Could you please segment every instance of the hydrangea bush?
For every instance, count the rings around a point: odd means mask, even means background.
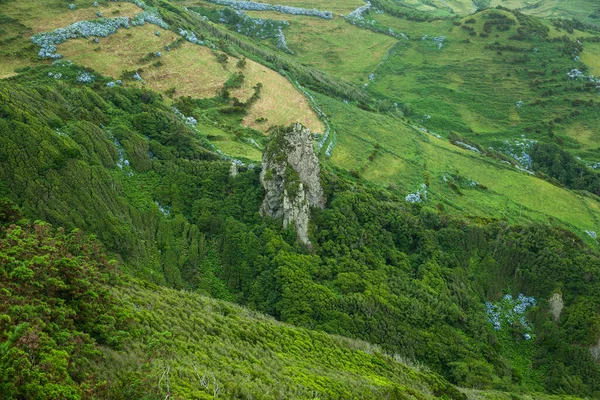
[[[480,150],[475,147],[468,144],[460,141],[456,141],[455,144],[461,147],[466,149],[477,153],[481,153]]]
[[[144,11],[134,16],[134,17],[131,23],[132,26],[139,26],[143,25],[147,22],[158,26],[164,29],[168,29],[169,27],[167,23],[163,21],[161,17],[157,13],[149,11]]]
[[[276,38],[281,29],[289,26],[289,22],[282,20],[278,20],[255,18],[249,16],[241,10],[237,10],[227,7],[226,7],[218,12],[218,22],[226,24],[233,30],[246,36],[261,39]]]
[[[187,125],[191,127],[195,127],[197,124],[197,120],[193,117],[187,117],[180,111],[176,108],[172,106],[172,111]]]
[[[95,76],[87,72],[81,72],[77,75],[76,80],[77,82],[84,83],[93,83],[95,80]]]
[[[537,141],[529,139],[523,138],[510,143],[508,140],[504,141],[500,152],[513,158],[519,163],[520,167],[528,171],[532,170],[532,159],[530,155],[531,150]]]
[[[379,33],[391,36],[400,39],[400,38],[407,39],[409,38],[403,33],[397,32],[392,28],[385,27],[374,20],[365,18],[365,17],[373,8],[369,0],[367,0],[365,5],[359,7],[346,16],[343,16],[347,22],[360,27],[366,29]],[[376,13],[380,10],[375,10]]]
[[[438,50],[441,50],[443,47],[444,41],[446,40],[446,36],[444,36],[430,37],[429,35],[425,35],[422,37],[422,41],[424,41],[431,40],[436,47],[437,45]]]
[[[335,134],[335,132],[333,132],[333,137],[328,146],[325,152],[325,154],[327,157],[331,157],[332,153],[333,150],[337,143],[337,138]]]
[[[405,197],[405,201],[409,202],[410,203],[420,203],[427,200],[427,185],[423,183],[417,192],[409,194]]]
[[[164,29],[168,29],[168,25],[160,17],[157,11],[144,5],[145,11],[138,14],[131,20],[127,17],[103,18],[97,20],[85,21],[78,21],[64,28],[59,28],[51,32],[45,32],[37,34],[31,37],[31,41],[41,47],[38,56],[44,59],[58,59],[62,57],[57,51],[57,45],[61,44],[70,39],[97,37],[106,37],[116,33],[119,28],[123,28],[128,29],[132,26],[144,25],[147,22],[159,26]],[[101,16],[100,11],[96,15]]]
[[[179,35],[181,36],[189,42],[193,43],[194,44],[205,45],[204,41],[200,40],[193,31],[188,31],[180,28],[179,31]]]
[[[496,303],[486,302],[485,304],[488,320],[493,326],[493,330],[500,331],[505,324],[514,328],[522,328],[525,332],[522,336],[527,340],[532,338],[531,334],[533,330],[532,326],[528,322],[525,315],[528,308],[532,308],[536,306],[536,301],[534,297],[528,297],[520,293],[516,299],[511,295],[507,294]]]
[[[308,9],[288,6],[280,5],[274,5],[256,2],[248,1],[222,0],[206,0],[213,3],[230,7],[239,10],[262,11],[276,11],[284,14],[297,15],[312,16],[327,19],[333,19],[333,13],[330,11],[322,11],[315,9]]]
[[[277,43],[277,47],[290,54],[295,54],[292,50],[288,48],[286,39],[281,28],[282,27],[278,27],[278,32],[276,36]]]

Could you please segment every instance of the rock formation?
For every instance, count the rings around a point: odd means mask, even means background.
[[[262,170],[260,179],[266,193],[261,208],[261,215],[277,218],[283,217],[284,228],[293,222],[300,242],[310,247],[312,246],[308,238],[308,227],[310,216],[310,207],[322,207],[326,204],[320,182],[320,171],[319,162],[314,150],[312,136],[309,130],[305,128],[300,124],[296,124],[288,128],[282,128],[273,133],[270,141],[263,154]]]
[[[597,345],[590,347],[590,353],[592,357],[596,362],[600,362],[600,338]]]
[[[553,318],[554,322],[558,322],[559,321],[562,310],[564,307],[564,303],[562,297],[562,295],[558,293],[554,293],[552,297],[548,300]]]

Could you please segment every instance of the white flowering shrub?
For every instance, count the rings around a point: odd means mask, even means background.
[[[515,103],[517,108],[519,109],[524,105],[523,101],[518,101]]]
[[[161,17],[155,12],[151,11],[144,11],[133,17],[131,24],[133,26],[139,26],[143,25],[147,22],[158,26],[164,29],[168,29],[169,27],[167,23],[163,21]]]
[[[511,157],[516,160],[522,169],[526,171],[531,172],[532,166],[532,159],[530,153],[533,147],[537,141],[529,139],[523,138],[511,142],[507,140],[503,142],[503,145],[499,151],[500,152]]]
[[[468,144],[460,141],[456,141],[455,144],[466,149],[477,153],[481,153],[481,151],[475,147]]]
[[[416,191],[418,192],[408,194],[405,198],[405,202],[406,201],[410,203],[420,203],[427,200],[427,186],[423,183],[420,188]]]
[[[64,76],[60,73],[56,73],[50,72],[49,71],[48,76],[58,80],[59,80]]]
[[[84,83],[91,83],[95,81],[95,76],[87,72],[81,72],[77,75],[76,80],[77,82]]]
[[[61,58],[61,54],[56,54],[56,46],[70,39],[83,38],[89,38],[93,36],[102,37],[106,37],[115,33],[120,28],[130,28],[129,18],[125,17],[115,17],[117,18],[95,20],[91,21],[79,21],[65,28],[59,28],[51,32],[45,32],[34,35],[31,39],[32,42],[40,46],[41,48],[38,54],[41,58]]]
[[[138,72],[136,72],[135,74],[134,72],[133,79],[137,81],[142,81],[142,77],[140,76]]]
[[[446,36],[430,37],[429,35],[425,35],[422,37],[422,41],[431,40],[436,47],[440,50],[443,48],[444,41],[446,40]]]
[[[309,9],[279,5],[274,5],[250,1],[220,0],[206,0],[213,3],[230,7],[239,10],[262,11],[276,11],[284,14],[297,15],[312,16],[327,19],[333,19],[333,13],[330,11],[320,11],[316,9]]]
[[[194,32],[190,31],[184,30],[180,28],[179,31],[179,35],[186,39],[187,41],[192,43],[195,44],[204,45],[205,43],[196,36]]]
[[[197,124],[197,120],[193,117],[187,117],[180,111],[175,107],[172,107],[172,111],[187,125],[191,127],[195,127]]]
[[[276,37],[276,41],[277,47],[290,54],[295,54],[292,50],[288,48],[286,39],[284,35],[281,27],[279,27],[278,30]]]
[[[130,165],[130,164],[129,160],[125,159],[125,152],[122,146],[119,141],[115,138],[113,141],[114,144],[117,149],[119,155],[119,159],[116,164],[119,169],[123,170],[123,168]]]
[[[37,34],[31,37],[31,41],[41,47],[38,56],[45,59],[58,59],[62,57],[61,55],[56,53],[57,49],[56,46],[65,42],[70,39],[97,37],[106,37],[115,33],[120,28],[124,28],[128,29],[132,26],[143,25],[147,22],[168,30],[168,25],[160,17],[155,9],[146,6],[140,2],[141,6],[136,2],[144,11],[138,14],[131,20],[127,17],[103,18],[97,20],[85,21],[79,21],[64,28],[59,28],[51,32],[45,32]],[[96,14],[100,17],[103,15],[98,11]]]
[[[219,22],[228,25],[230,29],[246,36],[260,39],[277,38],[281,29],[289,26],[289,22],[282,20],[265,19],[257,18],[252,18],[242,11],[226,7],[218,12],[218,20],[212,22]]]
[[[373,9],[371,3],[367,0],[365,5],[359,7],[346,16],[342,15],[348,23],[379,33],[391,36],[400,39],[398,38],[409,39],[404,33],[397,32],[392,28],[386,27],[372,19],[367,19],[365,16]],[[377,14],[381,10],[375,10]]]
[[[500,331],[504,325],[522,329],[524,332],[523,336],[527,341],[532,338],[531,334],[533,329],[528,322],[525,315],[528,308],[532,308],[536,306],[536,301],[534,297],[528,297],[520,293],[516,299],[511,295],[507,294],[496,303],[485,302],[485,304],[488,320],[493,326],[494,330]]]
[[[156,200],[155,199],[155,204],[163,215],[168,217],[169,216],[171,211],[169,206],[163,206]]]
[[[94,7],[98,7],[99,5],[97,1],[96,0],[93,4]]]
[[[596,89],[600,89],[600,78],[596,78],[594,75],[586,76],[584,73],[577,69],[572,69],[571,71],[567,73],[569,80],[588,80],[591,82],[596,84]]]
[[[367,0],[365,5],[360,7],[359,7],[346,16],[346,19],[357,19],[359,20],[364,19],[364,14],[370,11],[372,7],[371,3]]]
[[[587,230],[584,232],[590,237],[595,240],[597,240],[598,236],[596,232],[595,231],[591,231]]]
[[[74,4],[69,4],[68,8],[71,10],[75,10],[76,9],[76,5]]]
[[[325,154],[327,157],[331,157],[332,153],[333,150],[337,143],[337,138],[335,134],[335,132],[333,132],[333,137],[328,146],[325,152]]]
[[[318,149],[320,152],[322,148],[327,141],[329,137],[331,129],[328,123],[326,123],[326,130],[324,134],[321,137],[317,144],[318,145]]]

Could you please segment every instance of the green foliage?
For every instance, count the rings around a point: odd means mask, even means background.
[[[103,254],[100,244],[93,238],[87,237],[78,230],[69,233],[61,229],[55,230],[48,224],[38,222],[31,224],[11,225],[0,230],[0,338],[0,391],[5,399],[81,399],[85,393],[93,393],[96,383],[89,364],[98,357],[97,343],[119,349],[128,333],[123,330],[130,315],[118,305],[106,286],[117,279],[115,262],[110,260]],[[13,206],[3,201],[2,207],[4,216]]]
[[[130,311],[139,321],[140,334],[126,351],[103,351],[104,363],[96,365],[98,374],[105,382],[105,390],[99,398],[163,398],[167,395],[173,398],[261,398],[326,399],[349,398],[373,399],[390,398],[414,398],[425,399],[442,398],[465,399],[464,395],[436,374],[412,368],[384,353],[380,348],[361,341],[347,339],[284,324],[251,310],[191,293],[158,287],[139,282],[131,282],[113,290],[122,303],[130,305]]]
[[[573,189],[586,190],[593,194],[600,195],[600,174],[587,166],[570,153],[561,149],[557,144],[544,144],[538,143],[533,147],[531,155],[534,169],[556,180],[561,184]]]

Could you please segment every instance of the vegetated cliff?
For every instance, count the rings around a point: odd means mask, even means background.
[[[281,128],[272,133],[272,138],[265,150],[263,156],[262,171],[260,177],[261,182],[266,192],[264,200],[261,206],[261,215],[277,218],[283,217],[283,224],[285,228],[293,222],[300,242],[311,247],[308,235],[308,227],[310,216],[310,206],[324,208],[325,200],[320,182],[320,168],[318,159],[314,151],[312,136],[309,130],[300,124],[295,124],[287,128]]]

